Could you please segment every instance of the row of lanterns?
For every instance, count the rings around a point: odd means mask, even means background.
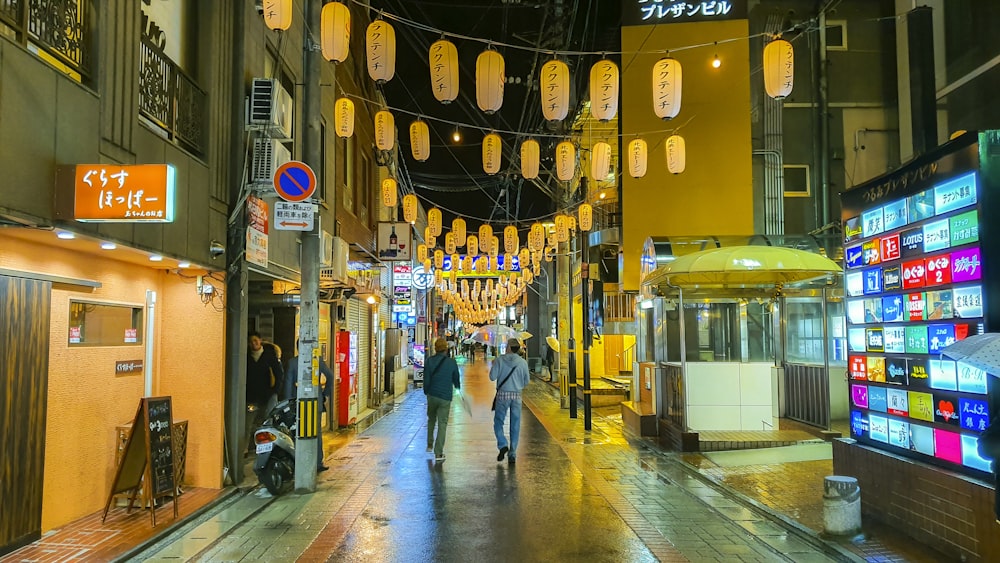
[[[476,98],[478,107],[489,115],[502,107],[506,79],[504,57],[489,45],[476,59]],[[394,28],[386,21],[377,18],[366,29],[365,48],[368,73],[378,84],[392,79],[395,73],[396,43]],[[571,84],[569,66],[560,59],[552,59],[542,65],[539,78],[543,116],[549,121],[560,121],[568,115]],[[458,50],[452,42],[443,38],[431,45],[428,52],[431,86],[435,98],[446,104],[457,99],[459,87]],[[671,119],[679,113],[681,103],[682,69],[679,61],[668,56],[659,60],[652,68],[652,101],[655,114],[664,119]],[[343,62],[349,54],[350,34],[350,9],[342,2],[331,2],[323,5],[321,21],[321,52],[328,61]],[[606,121],[617,116],[620,71],[612,60],[603,59],[591,66],[589,87],[592,113],[597,120]],[[773,98],[782,99],[790,94],[793,86],[794,58],[792,45],[778,36],[765,46],[763,60],[766,92]],[[292,0],[269,0],[264,12],[265,23],[271,29],[287,30],[292,20]]]

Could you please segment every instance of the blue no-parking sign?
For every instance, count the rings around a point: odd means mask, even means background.
[[[278,168],[273,177],[273,185],[279,197],[289,202],[301,202],[312,196],[316,188],[316,176],[310,167],[301,161],[291,161]]]

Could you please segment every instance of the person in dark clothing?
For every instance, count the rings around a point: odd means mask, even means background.
[[[334,379],[334,374],[321,356],[319,362],[321,398],[320,413],[326,412],[326,404],[332,394]],[[299,357],[296,353],[289,363],[285,373],[284,384],[285,382],[284,395],[285,399],[297,399],[298,381],[298,372],[299,368],[298,361]],[[320,423],[317,435],[317,473],[329,469],[324,463],[324,456],[322,434],[322,423]]]
[[[249,335],[246,375],[246,402],[248,411],[252,410],[253,417],[247,417],[247,435],[251,439],[254,431],[264,422],[267,412],[276,404],[278,391],[280,390],[284,372],[281,365],[280,358],[281,353],[280,348],[272,343],[263,341],[258,333],[254,332]]]
[[[443,450],[445,441],[452,397],[455,389],[460,389],[460,375],[456,361],[448,353],[448,342],[442,338],[438,338],[434,344],[434,355],[425,361],[423,393],[427,396],[427,416],[428,420],[427,447],[428,452],[434,451],[436,461],[444,461],[445,457]],[[437,425],[437,434],[435,439],[435,425]]]

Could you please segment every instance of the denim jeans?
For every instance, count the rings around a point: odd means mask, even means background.
[[[508,455],[509,459],[515,459],[519,438],[519,432],[522,404],[520,396],[516,398],[498,398],[496,404],[496,409],[494,413],[494,430],[497,441],[497,448],[509,447],[509,451]],[[504,434],[504,422],[509,409],[510,415],[510,441],[507,440]]]
[[[428,395],[427,398],[427,415],[428,419],[427,428],[427,447],[434,447],[434,452],[438,457],[442,454],[445,441],[451,405],[451,401]],[[436,439],[435,438],[435,424],[438,425]]]

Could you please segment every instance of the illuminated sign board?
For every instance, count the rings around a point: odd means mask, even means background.
[[[747,18],[747,0],[688,0],[684,1],[666,0],[622,0],[622,25],[645,25],[721,21]]]
[[[165,164],[119,165],[83,164],[70,167],[73,171],[72,207],[72,218],[81,222],[144,222],[167,223],[174,221],[176,172],[173,166]]]
[[[981,369],[943,357],[940,352],[952,343],[985,331],[984,266],[987,260],[980,237],[982,190],[980,172],[947,165],[912,166],[844,193],[845,283],[852,436],[862,443],[981,477],[990,467],[976,452],[977,435],[988,426],[987,388],[988,374]]]

